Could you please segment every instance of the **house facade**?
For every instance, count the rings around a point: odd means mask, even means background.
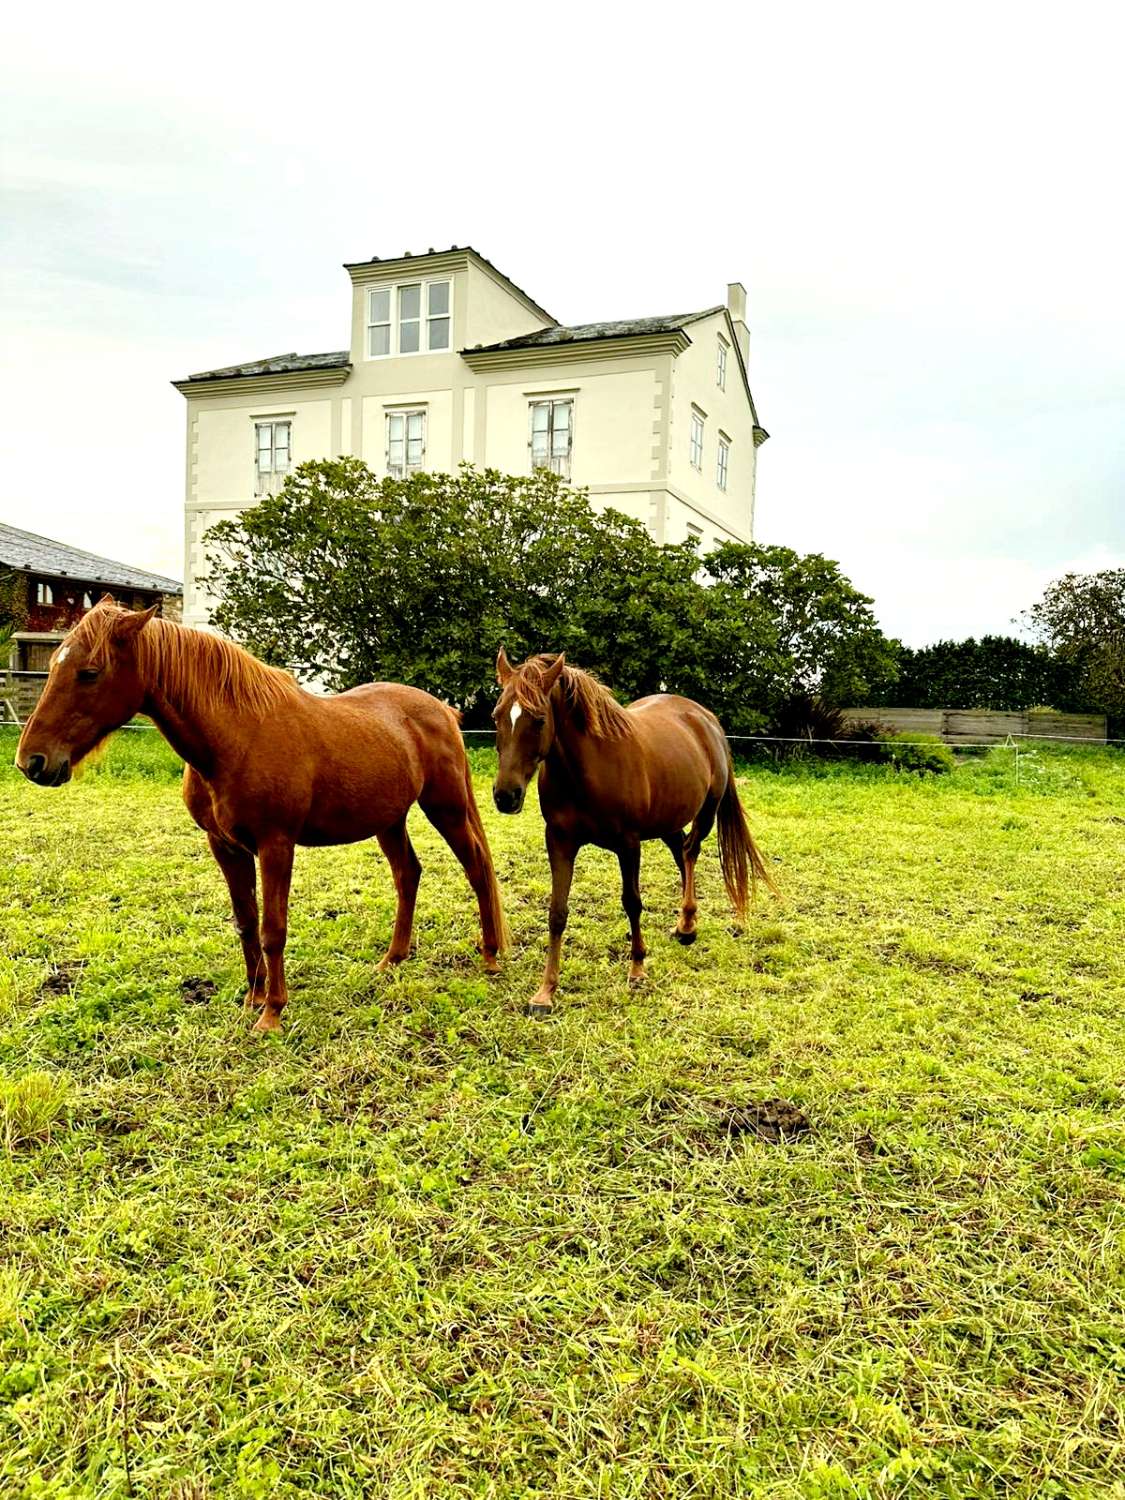
[[[207,371],[173,382],[187,400],[187,449],[184,618],[189,624],[206,624],[211,603],[198,580],[206,571],[204,533],[278,488],[299,462],[339,455],[358,455],[378,476],[455,470],[462,461],[519,475],[543,466],[589,491],[593,504],[620,510],[644,523],[659,543],[697,537],[705,551],[724,540],[752,539],[757,451],[765,438],[749,388],[745,290],[731,283],[725,304],[687,314],[565,327],[471,247],[444,251],[350,264],[351,330],[348,349],[315,355],[293,354]]]
[[[0,655],[0,722],[25,719],[35,706],[47,676],[51,655],[72,626],[109,591],[125,607],[143,610],[155,605],[165,618],[181,618],[182,588],[177,580],[103,557],[0,522],[0,614],[15,625]]]

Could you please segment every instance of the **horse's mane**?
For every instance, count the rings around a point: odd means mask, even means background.
[[[221,636],[157,617],[149,621],[134,639],[138,666],[145,681],[158,682],[172,699],[187,703],[200,700],[217,701],[260,715],[276,710],[297,698],[303,692],[291,674],[262,663],[243,648]],[[83,617],[73,631],[73,639],[87,647],[91,666],[105,665],[121,610],[97,607]]]
[[[597,738],[610,739],[624,738],[634,732],[631,718],[606,688],[587,671],[565,664],[558,679],[563,702],[582,730]],[[512,684],[516,701],[531,713],[541,717],[546,713],[548,693],[544,691],[543,678],[557,659],[553,654],[541,654],[529,658],[513,673]]]

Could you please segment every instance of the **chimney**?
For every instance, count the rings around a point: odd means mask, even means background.
[[[748,365],[749,353],[749,332],[746,320],[746,289],[740,282],[727,284],[727,308],[731,317],[744,364]]]

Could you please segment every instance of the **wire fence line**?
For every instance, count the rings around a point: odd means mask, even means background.
[[[868,749],[875,743],[889,743],[900,746],[927,747],[934,745],[936,736],[925,740],[909,740],[896,736],[890,741],[817,738],[801,736],[749,735],[727,734],[728,742],[763,744],[828,745]],[[941,741],[951,749],[992,749],[1019,748],[1017,741],[1030,740],[1053,743],[1075,743],[1098,747],[1125,744],[1125,738],[1092,739],[1086,736],[1058,736],[1034,734],[1009,734],[1004,739]],[[126,730],[157,731],[157,725],[150,723],[129,723],[119,727]],[[462,736],[481,735],[494,736],[495,730],[486,728],[461,728]],[[0,728],[23,728],[27,721],[0,718]]]

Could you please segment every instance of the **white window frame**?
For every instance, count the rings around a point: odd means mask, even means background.
[[[385,462],[387,475],[394,478],[407,478],[425,468],[427,431],[427,409],[423,407],[401,407],[387,409],[385,415]],[[401,419],[403,423],[403,456],[401,465],[392,463],[391,451],[392,437],[392,424],[395,419]],[[420,419],[420,453],[417,461],[411,462],[409,455],[410,434],[409,427],[411,418]]]
[[[365,293],[364,346],[365,360],[369,361],[434,353],[452,353],[453,343],[454,276],[450,275],[429,278],[420,276],[367,287]],[[417,321],[419,328],[419,347],[415,350],[402,350],[401,345],[401,324],[400,307],[403,290],[414,287],[419,288],[419,311],[417,319],[407,319],[408,324]],[[430,313],[431,289],[441,285],[448,287],[447,312]],[[385,353],[371,353],[372,331],[377,328],[388,328],[388,347]],[[444,321],[448,323],[447,340],[444,346],[435,348],[431,344],[432,324]],[[373,299],[381,293],[388,296],[388,313],[386,318],[373,318]]]
[[[545,468],[567,481],[571,480],[574,448],[575,400],[573,395],[559,396],[534,396],[529,398],[528,437],[529,466],[532,472],[539,468]],[[536,464],[534,454],[535,422],[535,410],[545,406],[548,410],[548,424],[546,429],[548,460],[546,464]],[[565,454],[554,454],[555,420],[555,410],[564,406],[568,408],[568,440]]]
[[[691,413],[691,422],[689,438],[689,458],[692,467],[701,472],[703,467],[706,416],[697,408],[693,407]]]
[[[726,377],[729,347],[728,342],[720,335],[718,339],[717,370],[717,384],[720,389],[726,390]]]
[[[277,493],[292,470],[292,416],[254,418],[254,492],[256,499]],[[262,469],[259,455],[267,451],[271,457],[268,469]],[[280,428],[285,428],[286,443],[280,445],[277,440]],[[268,446],[263,447],[261,435],[268,428],[270,435]],[[279,467],[278,456],[283,451],[285,455],[285,467]]]
[[[731,441],[728,436],[720,431],[718,442],[716,473],[716,481],[718,489],[723,492],[727,491],[729,479],[729,465],[731,446]]]
[[[694,540],[702,544],[703,536],[703,528],[696,523],[686,522],[685,525],[689,540]]]

